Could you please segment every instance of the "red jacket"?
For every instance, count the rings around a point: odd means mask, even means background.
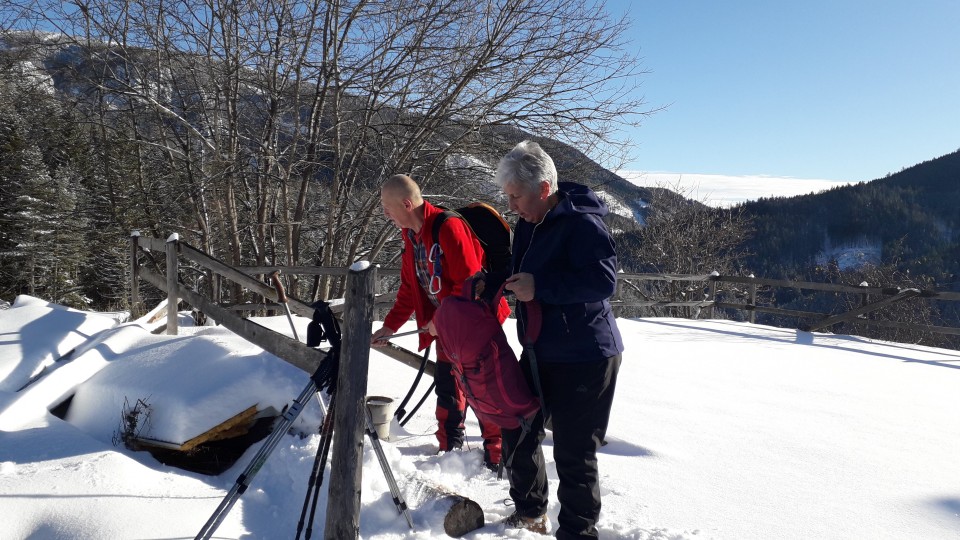
[[[462,219],[447,219],[441,228],[439,242],[443,255],[441,261],[440,290],[437,296],[438,302],[451,295],[460,295],[464,280],[481,270],[484,253],[478,240]],[[395,331],[415,314],[418,327],[423,328],[432,320],[436,308],[417,279],[415,266],[413,245],[408,236],[408,229],[401,229],[404,246],[401,265],[401,284],[393,307],[384,319],[384,326]],[[425,220],[421,229],[415,236],[422,241],[428,254],[435,241],[432,237],[433,220],[444,211],[424,200]],[[502,323],[511,312],[506,299],[502,299],[498,308],[498,319]],[[435,338],[428,333],[421,333],[419,350],[428,346]],[[429,269],[433,272],[433,265],[428,263]]]

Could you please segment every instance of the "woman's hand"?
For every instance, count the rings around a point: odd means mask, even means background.
[[[505,289],[512,291],[515,295],[517,299],[524,302],[533,300],[535,295],[535,280],[533,274],[527,273],[517,273],[506,279]]]

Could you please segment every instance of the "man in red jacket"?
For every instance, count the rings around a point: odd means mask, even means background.
[[[385,216],[401,229],[404,245],[401,267],[401,282],[395,303],[385,318],[383,327],[371,336],[371,346],[385,346],[387,339],[414,314],[419,328],[430,327],[435,310],[445,297],[460,294],[464,281],[481,270],[484,252],[477,238],[462,219],[447,219],[441,227],[437,239],[432,238],[433,220],[444,211],[422,198],[419,186],[407,175],[393,175],[381,187],[381,202]],[[453,374],[450,360],[437,342],[437,361],[435,375],[437,402],[436,415],[438,422],[437,436],[440,451],[459,449],[463,444],[466,401],[462,388]],[[484,442],[484,464],[496,470],[501,458],[501,434],[498,426],[480,421]],[[506,301],[502,299],[497,314],[502,324],[511,311]],[[430,332],[420,334],[420,351],[434,340],[435,329]]]

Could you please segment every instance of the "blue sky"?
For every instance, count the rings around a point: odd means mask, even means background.
[[[650,107],[668,106],[647,119],[639,129],[623,134],[639,144],[627,169],[689,173],[783,176],[851,181],[872,180],[960,148],[960,3],[956,0],[918,0],[914,2],[882,0],[813,0],[787,3],[746,0],[723,2],[700,0],[609,0],[606,10],[615,16],[625,14],[631,19],[630,45],[642,58],[641,92]]]

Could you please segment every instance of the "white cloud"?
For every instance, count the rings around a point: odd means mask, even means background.
[[[746,201],[767,197],[786,197],[823,191],[837,186],[848,185],[854,182],[820,179],[803,179],[787,177],[759,176],[736,176],[709,174],[693,174],[621,170],[616,173],[638,186],[664,188],[679,192],[688,198],[696,200],[715,207],[728,207]]]

